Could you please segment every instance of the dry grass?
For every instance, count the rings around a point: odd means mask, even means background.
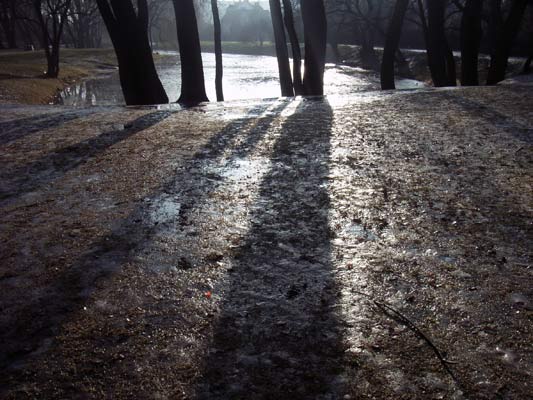
[[[57,79],[44,79],[44,72],[46,68],[46,60],[43,51],[29,52],[0,52],[0,103],[35,104],[47,104],[52,103],[57,92],[77,81],[109,70],[116,67],[116,58],[113,49],[66,49],[61,52],[60,74]]]

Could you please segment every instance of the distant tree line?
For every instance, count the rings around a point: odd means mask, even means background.
[[[361,58],[376,59],[376,53],[381,51],[381,80],[383,89],[393,89],[396,67],[406,61],[401,48],[410,47],[425,48],[432,81],[435,86],[480,85],[480,53],[488,54],[491,63],[483,74],[486,84],[495,84],[505,78],[509,56],[519,53],[528,57],[523,70],[530,71],[533,48],[533,0],[269,0],[271,30],[278,61],[281,95],[322,95],[327,42],[336,57],[342,57],[338,45],[347,43],[360,45]],[[63,45],[82,48],[101,46],[106,32],[117,54],[120,79],[127,104],[143,104],[166,103],[168,99],[156,71],[152,55],[155,32],[170,29],[160,21],[173,21],[174,40],[180,50],[182,86],[179,102],[192,105],[207,100],[201,55],[200,32],[205,26],[205,15],[212,22],[216,56],[216,84],[217,100],[223,100],[222,36],[225,24],[238,24],[238,12],[221,19],[218,0],[0,0],[0,48],[44,48],[48,66],[45,77],[57,77],[59,72],[59,51]],[[253,21],[258,29],[265,29],[259,23],[266,18],[259,4],[243,1],[232,10],[245,9],[262,17]],[[456,62],[453,50],[460,51],[460,62]],[[252,35],[252,40],[263,41],[263,36]]]
[[[340,43],[356,43],[360,45],[362,57],[370,58],[375,55],[377,46],[384,46],[381,68],[382,86],[385,90],[394,88],[395,63],[403,63],[405,59],[400,49],[406,47],[425,48],[432,81],[435,86],[456,86],[458,79],[462,85],[479,85],[479,61],[480,53],[489,54],[490,64],[487,74],[486,83],[490,85],[498,83],[505,78],[509,56],[513,54],[531,57],[533,47],[533,0],[326,0],[328,19],[335,22],[329,32],[328,39],[333,49]],[[461,60],[457,66],[453,53],[454,49],[461,52]],[[529,68],[531,61],[524,66],[525,71]]]
[[[465,86],[479,85],[479,61],[480,51],[483,46],[488,49],[490,60],[486,81],[486,85],[493,85],[505,79],[508,61],[526,15],[527,7],[533,4],[533,0],[431,0],[411,2],[407,0],[396,0],[394,13],[390,19],[387,32],[381,71],[382,89],[394,89],[394,66],[395,56],[399,49],[398,45],[403,23],[409,11],[410,3],[418,14],[425,44],[429,68],[434,86],[439,87],[457,85],[456,64],[446,26],[457,27],[461,53],[460,68],[460,83]],[[530,13],[526,29],[530,37],[528,44],[530,55],[533,47],[533,34]]]

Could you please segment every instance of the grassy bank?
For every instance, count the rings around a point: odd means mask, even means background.
[[[46,60],[43,51],[28,52],[18,51],[0,52],[0,103],[37,104],[50,104],[59,91],[72,84],[85,78],[105,73],[116,68],[116,59],[114,51],[110,49],[66,49],[61,51],[60,73],[58,79],[46,79],[43,75],[46,68]]]

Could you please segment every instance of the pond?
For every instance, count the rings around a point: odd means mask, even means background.
[[[231,100],[261,98],[274,98],[280,96],[277,61],[276,57],[266,56],[224,54],[223,58],[224,70],[223,87],[225,100]],[[117,71],[95,79],[90,79],[70,87],[61,92],[57,103],[72,106],[103,105],[111,105],[124,104],[124,100]],[[353,67],[327,64],[325,74],[325,95],[332,95],[346,94],[363,91],[379,90],[379,76],[373,72]],[[158,59],[157,66],[159,76],[171,102],[175,102],[179,98],[180,90],[180,58],[177,52],[164,51],[159,53],[164,56]],[[211,102],[216,99],[214,82],[215,76],[215,56],[211,53],[202,53],[207,94]],[[404,79],[397,81],[398,88],[406,89],[423,87],[423,83],[416,81]]]

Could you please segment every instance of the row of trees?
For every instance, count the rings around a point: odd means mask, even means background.
[[[54,19],[57,26],[60,21],[64,26],[65,34],[62,38],[62,43],[67,43],[73,47],[80,48],[92,48],[100,46],[102,37],[101,26],[101,20],[95,0],[74,0],[68,1],[45,0],[41,1],[27,0],[0,0],[0,48],[13,49],[23,47],[40,47],[44,46],[42,32],[42,18],[50,23],[49,28],[53,29]]]
[[[102,19],[96,0],[0,0],[0,49],[15,49],[22,48],[29,49],[40,48],[44,49],[48,62],[46,77],[57,77],[59,69],[59,51],[60,45],[76,48],[97,48],[102,46],[105,28]],[[164,12],[170,0],[147,0],[149,18],[148,22],[150,26],[156,25],[157,21]]]
[[[361,45],[363,56],[376,57],[375,45],[383,42],[384,48],[381,66],[382,89],[394,89],[395,64],[405,60],[400,49],[401,37],[415,29],[427,50],[428,67],[435,86],[455,86],[459,74],[462,85],[479,85],[479,51],[487,48],[491,58],[486,83],[494,84],[504,79],[511,49],[518,36],[524,16],[533,0],[269,0],[272,25],[279,70],[281,93],[285,96],[322,94],[327,40],[332,47],[334,54],[338,54],[338,43],[349,42],[347,35],[354,35]],[[197,16],[197,9],[205,11],[209,8],[213,20],[217,70],[216,75],[217,100],[223,100],[222,70],[221,26],[217,0],[62,0],[0,0],[0,27],[8,47],[16,46],[18,34],[30,41],[35,37],[45,52],[48,63],[46,77],[57,77],[59,70],[59,52],[64,32],[77,47],[97,47],[101,39],[100,20],[104,22],[117,55],[121,82],[127,104],[165,103],[168,99],[157,74],[152,56],[152,29],[159,17],[173,7],[175,24],[181,59],[182,91],[179,101],[183,103],[195,103],[207,100],[205,89]],[[460,70],[456,72],[456,63],[452,50],[455,46],[461,50]],[[527,24],[525,32],[531,36],[529,47],[533,50],[533,24]],[[305,75],[301,69],[302,59],[300,37],[305,47]],[[293,61],[291,72],[288,43]]]
[[[479,55],[484,31],[483,22],[486,17],[485,10],[488,15],[487,30],[490,34],[491,42],[490,63],[486,83],[492,85],[504,80],[512,46],[519,32],[528,5],[533,4],[532,0],[457,0],[452,2],[460,16],[461,84],[467,86],[479,85]],[[446,0],[417,0],[414,4],[418,9],[419,17],[427,52],[428,65],[433,83],[436,87],[455,86],[457,81],[455,59],[446,34],[446,15],[451,3]],[[394,89],[394,63],[399,47],[399,40],[404,20],[411,2],[407,0],[396,0],[394,11],[388,27],[381,69],[381,81],[383,89]]]
[[[147,0],[137,0],[136,6],[129,0],[96,0],[115,49],[118,59],[120,80],[127,104],[152,104],[168,102],[168,98],[157,75],[149,43],[148,30],[149,14]],[[323,80],[326,50],[327,23],[323,0],[301,0],[301,9],[304,31],[305,57],[305,73],[302,80],[300,65],[295,62],[294,75],[291,75],[287,45],[285,37],[285,26],[290,33],[290,38],[293,50],[299,54],[300,44],[295,30],[290,1],[284,1],[285,19],[283,15],[280,0],[270,0],[270,7],[278,60],[282,96],[292,96],[296,94],[323,95]],[[208,100],[206,95],[196,12],[193,0],[173,0],[181,63],[181,94],[178,102],[185,104],[195,104]],[[217,1],[212,0],[211,4],[215,28],[215,41],[217,72],[216,86],[218,100],[223,100],[222,85],[222,57],[220,28]]]

